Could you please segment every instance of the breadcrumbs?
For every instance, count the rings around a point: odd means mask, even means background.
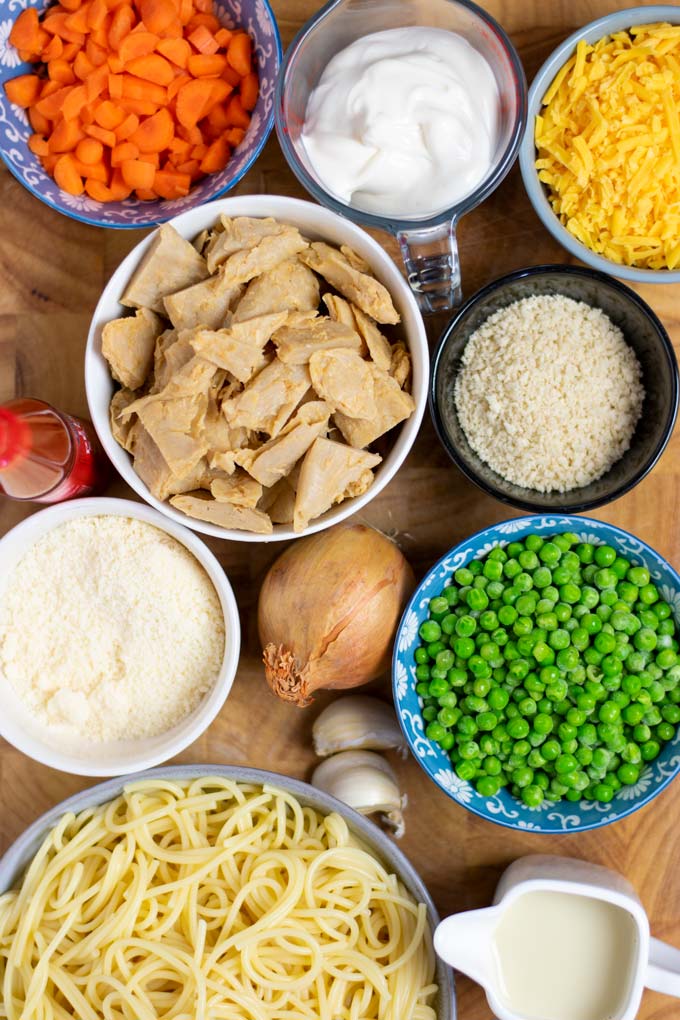
[[[640,364],[621,332],[602,310],[560,295],[541,295],[522,299],[493,314],[473,333],[466,344],[454,392],[457,416],[472,448],[494,470],[509,482],[541,492],[565,492],[588,484],[604,475],[629,447],[643,405],[644,393]]]

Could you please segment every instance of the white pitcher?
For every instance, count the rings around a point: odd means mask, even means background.
[[[557,902],[568,907],[567,915],[571,916],[576,905],[564,899],[564,895],[585,897],[589,902],[578,904],[590,909],[619,920],[616,933],[619,942],[611,955],[621,963],[611,975],[600,974],[599,981],[610,981],[611,987],[598,989],[599,1001],[611,1000],[601,1016],[589,1016],[588,1020],[635,1020],[644,986],[680,998],[680,951],[650,936],[648,917],[634,889],[622,876],[605,868],[575,859],[539,855],[520,858],[505,871],[497,887],[492,907],[452,915],[439,923],[434,936],[435,951],[444,961],[466,974],[484,987],[490,1007],[499,1020],[575,1020],[579,1010],[572,1012],[561,991],[546,988],[551,1010],[528,1015],[526,999],[517,1012],[517,999],[507,979],[509,965],[521,969],[522,937],[519,920],[528,916],[524,908],[509,912],[527,893],[543,893],[532,901],[543,910],[543,919]],[[585,980],[598,981],[596,962],[585,956],[584,942],[573,948],[580,952],[580,966],[585,970],[592,964],[589,976],[570,969],[567,950],[562,949],[559,964],[567,988],[582,991]],[[536,968],[532,972],[537,985],[550,979]],[[587,919],[583,934],[592,933],[591,922]],[[593,946],[602,950],[602,937]],[[540,951],[534,965],[540,969]],[[611,905],[609,910],[602,911],[602,903]],[[545,894],[562,894],[550,900]],[[513,931],[514,917],[517,921],[517,932]],[[545,944],[546,954],[554,948]],[[543,933],[541,920],[537,936]],[[628,915],[621,914],[613,908],[620,908]]]

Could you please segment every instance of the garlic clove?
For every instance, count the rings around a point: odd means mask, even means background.
[[[349,695],[335,700],[320,713],[314,723],[312,732],[315,752],[320,757],[326,757],[337,752],[352,749],[364,749],[383,750],[397,748],[405,758],[407,751],[407,744],[392,707],[377,698],[364,695]]]
[[[394,772],[388,762],[382,756],[371,751],[359,750],[346,750],[327,758],[314,771],[311,780],[313,786],[335,797],[363,815],[379,814],[383,823],[393,830],[396,837],[400,838],[404,832],[403,810],[406,806],[406,797],[401,795]]]

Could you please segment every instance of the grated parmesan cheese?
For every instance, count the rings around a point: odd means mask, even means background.
[[[560,295],[540,295],[519,300],[491,315],[470,337],[463,352],[462,366],[455,383],[454,398],[459,421],[472,448],[493,470],[512,483],[541,492],[564,492],[599,479],[628,449],[644,400],[640,365],[622,333],[601,310]]]
[[[224,616],[215,588],[199,562],[184,546],[158,528],[136,519],[108,515],[79,518],[65,523],[40,538],[15,567],[0,598],[0,689],[8,682],[32,714],[42,724],[90,741],[148,738],[165,732],[191,713],[216,680],[223,659],[225,640]]]
[[[544,108],[535,125],[538,177],[548,188],[550,205],[568,231],[591,250],[619,264],[655,269],[676,269],[680,261],[680,25],[660,24],[637,25],[591,44],[580,41],[574,55],[563,65],[543,99]]]

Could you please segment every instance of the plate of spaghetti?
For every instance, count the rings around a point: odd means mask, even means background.
[[[0,1012],[2,1020],[302,1020],[456,1020],[452,973],[434,957],[431,934],[438,917],[426,889],[407,860],[378,829],[337,801],[300,782],[262,771],[220,766],[181,766],[156,769],[122,780],[111,780],[71,798],[44,815],[19,838],[0,863]]]

